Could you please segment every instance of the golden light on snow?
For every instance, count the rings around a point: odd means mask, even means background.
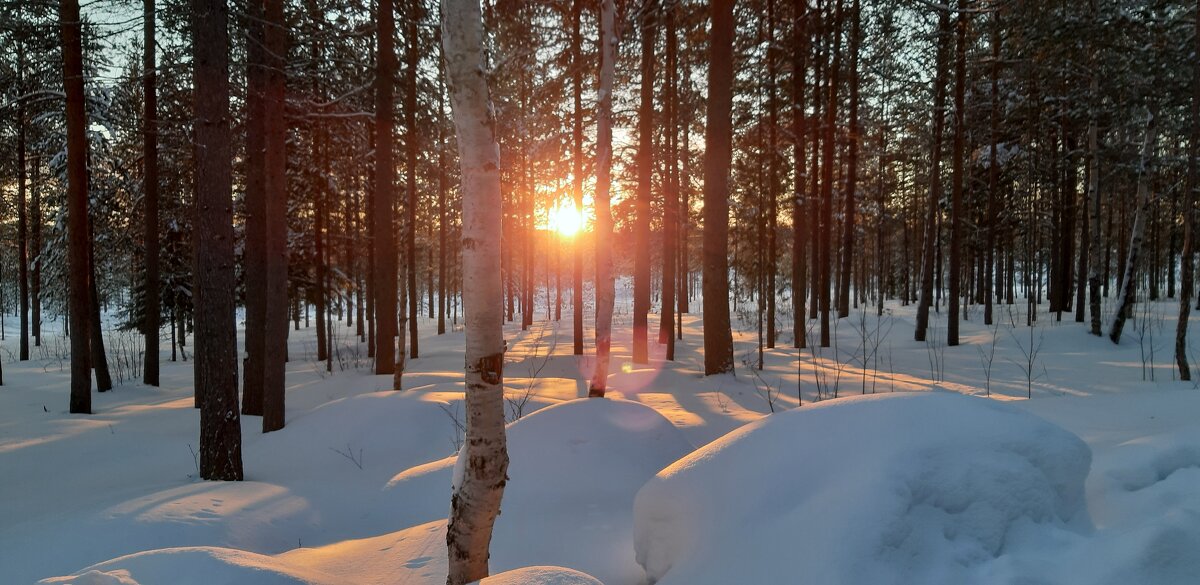
[[[577,210],[572,202],[560,200],[556,205],[548,210],[547,214],[546,227],[565,237],[573,237],[584,228],[584,219],[582,213]]]

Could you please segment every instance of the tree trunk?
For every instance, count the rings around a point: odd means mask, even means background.
[[[600,70],[597,111],[596,170],[596,189],[594,199],[596,221],[594,251],[596,266],[595,286],[596,294],[596,323],[595,328],[596,362],[589,390],[589,397],[603,397],[606,391],[611,343],[611,327],[615,293],[612,269],[612,218],[610,208],[611,169],[612,155],[612,98],[618,37],[619,33],[616,28],[614,0],[600,0],[599,44],[600,48]]]
[[[70,340],[71,352],[71,380],[70,413],[91,414],[90,322],[88,263],[88,227],[87,142],[83,80],[81,20],[78,0],[63,0],[60,4],[60,15],[64,60],[63,70],[66,99],[67,159],[67,212]]]
[[[20,329],[19,352],[19,361],[29,360],[29,274],[29,266],[26,181],[26,124],[25,101],[22,96],[17,103],[17,169],[18,195],[17,199],[18,231],[18,252],[19,323]],[[23,80],[25,63],[23,43],[18,45],[18,94],[25,91]]]
[[[675,357],[674,330],[675,326],[677,243],[679,203],[678,196],[678,165],[677,152],[678,144],[676,74],[677,48],[676,4],[665,6],[666,30],[666,48],[664,112],[664,146],[666,167],[664,172],[663,237],[661,315],[658,342],[666,345],[665,359],[673,361]]]
[[[373,295],[376,337],[375,350],[375,374],[390,375],[394,373],[396,360],[395,339],[397,332],[397,268],[395,236],[393,222],[395,167],[393,157],[393,129],[394,121],[393,102],[396,59],[393,43],[394,23],[392,0],[379,0],[377,14],[377,45],[375,161],[375,183],[373,212],[374,238]]]
[[[287,51],[287,33],[282,0],[264,0],[266,70],[262,100],[265,115],[263,131],[264,140],[263,175],[265,234],[265,270],[266,274],[262,369],[263,415],[263,433],[281,429],[285,423],[285,380],[287,356],[288,259],[287,232],[288,207],[287,198],[287,131],[284,114],[286,102],[286,76],[284,72],[284,61]]]
[[[209,480],[239,480],[243,479],[240,420],[238,411],[237,350],[235,322],[232,205],[232,180],[229,117],[229,107],[227,6],[223,0],[192,0],[193,64],[195,121],[194,130],[196,169],[195,265],[194,294],[196,332],[195,347],[195,387],[201,403],[200,476]]]
[[[582,78],[585,65],[581,57],[581,17],[583,0],[573,0],[571,5],[572,19],[571,54],[573,111],[572,164],[573,189],[575,212],[581,218],[583,213],[583,165]],[[573,252],[572,293],[573,322],[573,355],[584,355],[584,339],[583,320],[584,310],[583,287],[583,250],[580,241],[576,239]]]
[[[838,95],[841,61],[841,34],[844,0],[836,0],[833,10],[834,14],[830,33],[833,37],[825,108],[824,137],[822,145],[820,234],[818,268],[819,273],[818,296],[820,319],[820,347],[830,347],[830,322],[833,251],[832,247],[833,213],[833,190],[836,147],[836,129],[838,105]]]
[[[144,190],[145,304],[142,328],[144,336],[144,360],[143,383],[150,386],[159,386],[159,356],[161,318],[160,297],[159,222],[158,197],[157,117],[155,7],[155,0],[144,0],[143,108],[143,174]]]
[[[704,169],[703,308],[705,323],[703,328],[704,342],[705,375],[725,373],[733,370],[732,332],[730,327],[728,275],[728,202],[732,139],[733,48],[734,32],[733,0],[713,0],[710,9],[712,23],[709,42],[708,98],[706,111]]]
[[[89,284],[89,308],[91,312],[90,351],[92,366],[95,372],[98,392],[106,392],[114,387],[108,366],[103,336],[101,315],[95,263],[95,241],[93,225],[89,222],[88,231],[89,237],[88,260]]]
[[[937,214],[942,193],[941,176],[941,159],[942,141],[945,117],[946,83],[948,64],[950,22],[948,9],[940,10],[937,50],[937,70],[934,81],[933,138],[931,149],[930,193],[928,202],[922,258],[921,287],[914,336],[915,341],[925,341],[928,327],[929,313],[933,301],[934,291],[934,276],[936,269],[935,254],[938,239]]]
[[[649,252],[650,218],[652,191],[654,120],[655,46],[657,38],[657,22],[659,6],[655,0],[648,0],[641,8],[641,73],[640,106],[638,117],[639,135],[637,170],[638,187],[634,227],[635,249]],[[648,364],[648,312],[650,308],[650,253],[639,253],[634,255],[634,298],[632,360],[636,364]]]
[[[855,253],[855,205],[860,134],[859,115],[859,58],[861,39],[861,12],[859,0],[854,0],[852,4],[852,20],[850,38],[849,137],[846,177],[846,190],[844,194],[844,201],[841,268],[839,274],[838,317],[843,318],[849,316],[850,302],[850,288],[853,257]]]
[[[1131,232],[1127,259],[1120,289],[1120,305],[1114,314],[1109,336],[1114,343],[1119,343],[1124,325],[1133,307],[1137,285],[1136,277],[1142,252],[1143,241],[1150,188],[1149,165],[1153,152],[1156,135],[1157,112],[1151,110],[1146,126],[1141,155],[1137,170],[1137,204]]]
[[[966,31],[967,23],[966,0],[958,0],[956,62],[955,69],[954,122],[951,219],[950,225],[949,292],[946,341],[948,346],[957,346],[959,342],[959,309],[962,301],[961,284],[962,252],[961,235],[962,205],[964,174],[963,170],[964,162],[965,124],[964,102],[966,78]]]
[[[266,243],[266,204],[264,159],[267,153],[265,145],[265,117],[268,113],[264,101],[265,77],[269,74],[266,65],[264,11],[262,1],[249,1],[245,19],[247,40],[245,150],[245,237],[243,267],[245,286],[245,353],[242,389],[242,413],[246,415],[263,415],[263,383],[267,298]]]
[[[409,357],[416,360],[419,356],[418,332],[419,296],[417,285],[416,243],[415,245],[417,195],[416,174],[418,139],[419,132],[416,127],[417,93],[417,70],[419,58],[417,23],[421,16],[420,0],[408,0],[406,52],[407,61],[405,102],[406,116],[406,149],[407,153],[406,172],[407,201],[406,210],[406,231],[408,298]]]
[[[1180,309],[1175,342],[1175,357],[1179,370],[1181,380],[1190,381],[1191,377],[1187,352],[1187,329],[1190,313],[1190,305],[1193,292],[1195,221],[1196,192],[1197,188],[1197,150],[1200,143],[1200,60],[1193,59],[1193,92],[1190,108],[1190,135],[1188,143],[1188,162],[1183,214],[1184,222],[1183,250],[1181,256],[1180,293]],[[1194,20],[1194,50],[1200,55],[1200,2],[1197,3]]]
[[[807,0],[793,0],[793,35],[792,78],[794,103],[792,107],[793,156],[794,178],[792,204],[792,217],[793,229],[792,254],[793,348],[805,348],[807,344],[805,323],[807,284],[806,234],[804,227],[808,220],[805,207],[807,175],[806,171],[805,136],[807,131],[805,125],[806,92],[805,75],[807,71],[806,61],[809,48]]]
[[[461,164],[463,204],[462,237],[464,288],[464,307],[466,314],[466,427],[463,447],[459,454],[461,474],[453,487],[447,537],[449,572],[447,585],[462,585],[488,576],[488,551],[495,519],[499,513],[508,464],[504,425],[502,299],[500,232],[502,206],[499,166],[499,150],[495,135],[494,111],[490,101],[483,59],[484,39],[480,4],[474,0],[447,0],[442,4],[443,41]]]
[[[41,265],[42,223],[41,200],[39,188],[40,182],[40,171],[41,161],[39,156],[35,155],[31,163],[30,186],[30,221],[31,225],[30,244],[32,256],[30,281],[31,297],[31,324],[35,347],[41,347],[41,304],[40,300],[41,284]]]

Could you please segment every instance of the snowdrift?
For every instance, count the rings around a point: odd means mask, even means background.
[[[826,584],[896,584],[951,585],[986,582],[990,562],[1005,555],[1018,533],[1027,541],[1030,532],[1062,534],[1064,539],[1091,529],[1083,492],[1091,461],[1090,449],[1075,435],[1023,411],[988,400],[941,393],[879,395],[835,401],[776,414],[730,433],[664,469],[637,494],[634,513],[636,556],[651,582],[677,584],[775,583],[802,581]]]
[[[632,541],[632,503],[637,490],[658,471],[693,450],[680,431],[654,409],[635,402],[609,399],[580,399],[541,409],[508,426],[508,446],[511,459],[501,512],[492,541],[491,566],[494,572],[530,565],[558,565],[582,570],[608,583],[633,583],[642,580],[642,572],[634,560]],[[424,512],[427,521],[447,516],[454,457],[403,472],[392,480],[393,505]]]

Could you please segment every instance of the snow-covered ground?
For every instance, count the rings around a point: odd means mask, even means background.
[[[836,348],[795,350],[786,332],[757,372],[753,316],[735,311],[737,375],[701,377],[700,316],[688,314],[675,362],[663,362],[661,346],[653,345],[650,365],[629,364],[629,303],[618,302],[609,401],[584,400],[591,358],[571,356],[570,321],[548,322],[543,304],[529,332],[510,325],[506,385],[512,467],[492,550],[492,572],[538,567],[494,577],[487,583],[639,584],[655,578],[664,583],[769,583],[803,578],[822,583],[1112,583],[1189,584],[1200,580],[1200,388],[1174,380],[1172,357],[1175,303],[1142,304],[1120,347],[1090,335],[1067,314],[1061,323],[1043,312],[1030,330],[1023,307],[998,306],[999,328],[985,328],[979,308],[970,310],[959,348],[943,348],[944,321],[935,317],[931,345],[912,341],[912,308],[890,303],[882,318],[863,308],[835,324]],[[194,454],[198,433],[190,363],[164,361],[161,390],[130,382],[94,397],[93,416],[66,414],[68,387],[61,337],[49,332],[29,363],[14,362],[15,339],[3,341],[4,386],[0,388],[0,583],[154,584],[441,584],[445,574],[444,526],[462,406],[462,332],[436,336],[431,322],[422,319],[421,358],[410,362],[402,393],[388,391],[390,377],[370,376],[364,346],[353,344],[352,329],[340,328],[332,375],[313,359],[313,330],[291,332],[286,429],[263,436],[258,417],[243,417],[245,483],[199,482]]]

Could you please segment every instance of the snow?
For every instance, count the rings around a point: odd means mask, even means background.
[[[580,569],[610,583],[634,583],[642,577],[632,552],[632,503],[637,490],[659,470],[692,451],[692,446],[666,418],[645,405],[618,399],[580,399],[544,408],[511,424],[507,435],[510,458],[509,477],[493,538],[491,567],[497,571],[533,564],[559,565]],[[389,491],[397,504],[428,511],[427,520],[446,517],[451,472],[459,458],[455,457],[404,471],[390,482]]]
[[[900,393],[839,400],[775,415],[727,435],[666,468],[639,492],[635,507],[635,537],[638,559],[652,580],[664,583],[783,582],[798,571],[819,583],[974,583],[973,571],[1009,546],[1008,533],[1023,522],[1042,523],[1061,529],[1085,527],[1084,484],[1092,457],[1086,444],[1068,432],[1014,408],[986,400],[943,393]],[[789,554],[780,557],[779,543],[787,543]],[[738,555],[719,554],[736,547]]]
[[[1192,585],[1200,575],[1200,395],[1195,384],[1174,381],[1170,356],[1176,303],[1141,304],[1120,346],[1044,314],[1028,329],[1023,306],[998,306],[999,328],[984,327],[977,308],[967,311],[958,349],[911,342],[914,307],[889,303],[882,318],[863,308],[833,323],[834,347],[794,350],[786,333],[754,371],[755,322],[745,303],[734,311],[736,375],[702,377],[701,315],[687,314],[675,362],[666,362],[654,343],[649,364],[631,364],[627,281],[619,281],[609,399],[585,400],[592,358],[571,356],[570,324],[548,321],[542,304],[529,331],[506,324],[505,388],[512,467],[492,547],[491,578],[533,582],[541,574],[571,583],[584,577],[540,567],[565,567],[612,585],[642,585],[655,575],[665,583],[868,582],[1091,585]],[[32,361],[14,362],[16,319],[8,317],[0,406],[0,583],[174,584],[178,583],[436,585],[446,582],[445,525],[463,395],[461,329],[436,337],[430,320],[420,319],[422,356],[409,362],[402,392],[390,392],[391,376],[371,376],[363,345],[339,324],[332,375],[316,359],[312,328],[290,332],[285,429],[262,435],[258,416],[242,418],[247,482],[198,482],[192,453],[198,433],[190,362],[170,362],[165,352],[162,389],[127,382],[112,392],[93,395],[96,415],[67,414],[68,373],[62,366],[63,337],[49,325]],[[666,476],[679,487],[649,512],[636,494],[649,498]],[[989,385],[979,351],[996,346]],[[650,577],[636,560],[641,548],[654,551]],[[930,338],[943,339],[944,318],[934,313]],[[646,514],[651,513],[655,542],[641,542]],[[1030,347],[1041,347],[1030,374],[1025,367]],[[686,522],[673,511],[698,509]],[[684,480],[704,474],[706,486]]]

